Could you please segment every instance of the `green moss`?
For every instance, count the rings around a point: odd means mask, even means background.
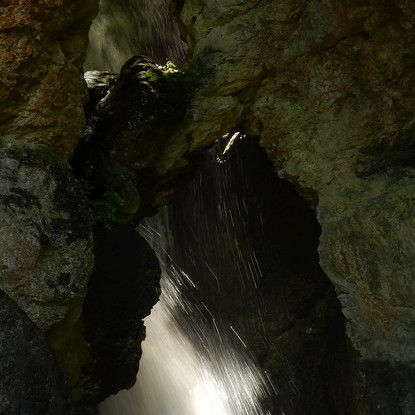
[[[187,31],[188,29],[188,33],[192,39],[195,39],[196,37],[196,28],[194,23],[192,23],[188,26]]]
[[[51,158],[60,158],[54,150],[53,148],[48,145],[40,144],[42,145],[38,145],[33,149],[39,153]]]
[[[150,69],[151,70],[147,70],[147,71],[145,74],[146,78],[152,83],[156,83],[160,81],[162,79],[162,75],[160,73]]]
[[[45,144],[29,145],[26,144],[22,145],[14,145],[10,147],[6,147],[1,150],[4,151],[10,156],[20,159],[20,158],[31,157],[39,155],[43,159],[52,159],[50,158],[61,160],[61,158],[55,151],[51,146]]]

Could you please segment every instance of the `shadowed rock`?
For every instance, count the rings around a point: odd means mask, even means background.
[[[145,240],[130,225],[121,225],[110,230],[102,228],[97,229],[95,233],[95,251],[96,265],[90,282],[89,293],[85,302],[83,315],[86,331],[86,336],[91,345],[93,357],[95,377],[99,380],[95,399],[103,399],[123,389],[130,388],[135,382],[141,351],[140,343],[145,337],[144,317],[150,314],[151,308],[156,302],[160,293],[159,285],[160,269],[156,256]]]
[[[140,208],[140,215],[151,210],[155,206],[167,203],[173,196],[178,178],[182,173],[183,163],[179,162],[177,168],[169,166],[169,174],[158,174],[165,166],[161,165],[161,158],[166,148],[170,146],[174,155],[175,150],[180,153],[186,144],[184,138],[172,144],[171,138],[178,126],[183,121],[189,100],[189,90],[186,86],[186,80],[182,81],[179,76],[174,76],[156,66],[155,62],[149,58],[141,56],[132,58],[124,64],[118,79],[104,95],[105,85],[112,83],[112,75],[96,72],[87,72],[88,83],[92,89],[91,96],[95,98],[97,89],[104,85],[100,93],[103,97],[94,108],[89,107],[88,123],[84,138],[77,150],[72,163],[76,175],[88,183],[91,200],[98,200],[109,191],[118,193],[122,200],[119,212],[121,220],[132,220]]]
[[[70,410],[70,389],[69,384],[53,355],[41,332],[27,316],[7,295],[0,290],[0,413],[10,415],[52,414],[57,415],[68,415]]]

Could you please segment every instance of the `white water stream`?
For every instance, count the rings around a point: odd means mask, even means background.
[[[159,64],[164,65],[168,59],[180,65],[183,61],[187,48],[186,44],[181,41],[178,29],[168,5],[168,0],[99,0],[99,13],[92,23],[89,33],[89,43],[87,51],[87,58],[84,64],[84,70],[98,70],[119,72],[122,65],[134,55],[145,55],[151,57]]]
[[[106,400],[99,408],[100,415],[267,415],[260,404],[269,394],[267,383],[263,375],[250,358],[243,340],[235,330],[224,322],[217,323],[206,305],[194,296],[190,302],[187,296],[190,290],[199,290],[192,282],[192,277],[185,274],[174,262],[174,242],[170,235],[166,210],[142,226],[141,231],[157,253],[162,269],[162,296],[145,322],[147,332],[136,385],[128,391],[122,391]],[[132,56],[140,54],[149,55],[162,65],[167,60],[172,60],[177,64],[183,63],[187,47],[180,39],[179,32],[168,6],[168,0],[99,0],[100,12],[90,28],[87,56],[84,69],[104,70],[118,72],[123,64]],[[235,294],[249,287],[255,289],[260,272],[255,255],[244,240],[237,241],[231,238],[235,218],[242,220],[241,213],[246,207],[244,201],[224,200],[232,192],[227,174],[218,176],[215,211],[221,224],[217,223],[212,227],[203,212],[207,205],[199,193],[195,193],[191,208],[197,211],[200,228],[205,235],[222,235],[223,230],[234,245],[224,246],[218,239],[218,264],[202,260],[199,265],[211,273],[216,280],[213,285],[220,290],[217,267],[232,255],[237,261],[233,271],[240,283],[235,288]],[[222,148],[219,153],[210,152],[211,165],[223,163],[222,157],[240,135],[236,134],[229,138],[227,146]],[[189,250],[189,261],[196,262]],[[220,272],[227,273],[224,267]]]
[[[264,376],[251,359],[243,340],[233,328],[225,324],[216,324],[215,319],[204,304],[197,301],[190,291],[198,289],[190,277],[174,263],[174,240],[169,229],[168,208],[164,208],[157,216],[146,221],[141,227],[141,232],[156,252],[162,268],[162,294],[159,301],[145,320],[147,331],[146,339],[142,346],[143,352],[136,384],[130,391],[123,391],[100,404],[100,415],[270,415],[262,407],[262,403],[269,395],[269,388]],[[206,311],[210,314],[211,320],[205,318]],[[215,160],[218,156],[211,153],[211,159]],[[235,221],[238,215],[234,211]]]
[[[100,408],[100,414],[105,415],[253,415],[263,415],[259,399],[266,396],[267,392],[264,380],[258,370],[246,356],[238,354],[226,340],[222,339],[208,327],[197,327],[198,335],[204,334],[200,341],[204,345],[203,350],[193,344],[185,334],[174,317],[176,307],[187,307],[187,304],[180,304],[180,293],[168,275],[164,275],[162,283],[163,293],[160,300],[146,320],[147,337],[143,345],[143,353],[136,385],[130,391],[122,391],[118,395],[107,400]]]

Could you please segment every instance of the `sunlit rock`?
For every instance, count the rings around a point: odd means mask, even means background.
[[[42,0],[31,2],[23,0],[11,0],[1,5],[0,38],[0,71],[2,75],[0,79],[0,144],[11,142],[48,144],[63,157],[69,158],[82,134],[85,122],[82,105],[87,99],[86,89],[82,78],[81,69],[84,58],[89,26],[97,11],[97,4],[96,0],[80,1],[66,0],[61,2]]]

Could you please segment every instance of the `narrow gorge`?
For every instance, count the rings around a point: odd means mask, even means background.
[[[0,414],[141,415],[201,414],[236,415],[411,415],[415,413],[415,172],[413,162],[415,154],[415,5],[414,1],[303,0],[99,0],[13,0],[0,3],[0,236]]]

